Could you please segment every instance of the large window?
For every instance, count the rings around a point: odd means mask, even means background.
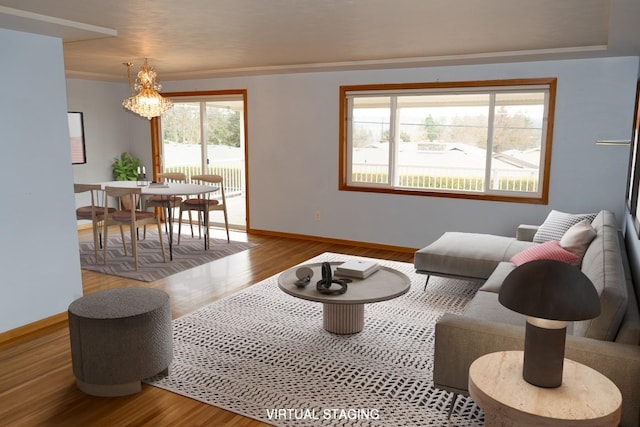
[[[341,86],[340,190],[407,193],[423,195],[457,197],[539,203],[547,203],[555,86],[555,79],[528,79],[475,82],[350,86]]]

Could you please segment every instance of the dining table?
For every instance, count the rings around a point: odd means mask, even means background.
[[[173,260],[173,226],[172,209],[170,201],[172,197],[179,196],[194,196],[207,194],[215,192],[220,188],[216,186],[187,183],[161,183],[137,181],[107,181],[99,183],[103,189],[108,186],[110,187],[141,188],[141,196],[160,196],[161,200],[167,200],[164,204],[167,212],[168,233],[168,241],[170,256],[170,260]],[[204,229],[204,240],[205,250],[208,250],[208,225],[207,220],[208,216],[204,215],[205,220]]]

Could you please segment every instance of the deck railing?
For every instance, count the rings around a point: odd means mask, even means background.
[[[422,189],[433,189],[471,191],[484,191],[484,170],[480,168],[464,168],[409,166],[398,168],[398,181],[397,186],[405,188]],[[529,168],[520,170],[493,168],[491,176],[491,182],[488,188],[501,191],[538,192],[538,170]],[[379,184],[387,183],[388,176],[388,166],[383,164],[353,164],[352,177],[353,182]]]
[[[212,163],[207,166],[205,171],[202,170],[200,165],[187,164],[185,165],[175,165],[165,168],[165,172],[179,172],[184,173],[187,177],[187,181],[190,182],[193,175],[204,174],[213,174],[223,176],[225,192],[227,196],[231,196],[244,195],[246,187],[244,176],[244,164],[242,160],[229,160],[227,161],[217,161]]]

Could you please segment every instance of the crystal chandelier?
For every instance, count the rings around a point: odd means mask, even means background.
[[[162,115],[166,111],[173,107],[173,103],[170,99],[162,97],[157,91],[161,91],[162,87],[156,80],[158,75],[153,68],[148,65],[147,58],[137,75],[135,85],[132,86],[131,79],[131,69],[132,63],[124,63],[127,67],[128,80],[130,89],[130,97],[125,99],[122,104],[124,108],[148,119]],[[138,93],[134,95],[134,89]]]

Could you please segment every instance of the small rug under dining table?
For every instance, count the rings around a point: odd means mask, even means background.
[[[102,273],[148,282],[154,281],[251,248],[258,245],[254,243],[233,241],[228,242],[224,239],[210,238],[210,248],[205,251],[203,239],[197,237],[193,238],[189,235],[182,235],[179,246],[175,236],[172,247],[173,257],[171,261],[165,233],[163,233],[167,263],[163,261],[157,230],[147,230],[146,237],[137,240],[139,267],[136,272],[130,244],[129,233],[125,231],[125,240],[127,247],[127,254],[125,255],[120,234],[116,231],[115,235],[110,234],[107,249],[107,262],[103,264],[103,252],[99,250],[97,264],[95,260],[93,240],[80,242],[80,256],[81,268]]]
[[[469,397],[458,397],[451,419],[447,420],[447,410],[453,394],[432,387],[434,323],[446,312],[460,313],[475,293],[477,286],[464,281],[433,277],[424,291],[424,276],[415,273],[412,264],[381,260],[375,260],[407,275],[413,283],[408,293],[392,300],[366,305],[364,331],[349,335],[335,335],[322,328],[322,304],[291,297],[278,288],[276,275],[244,290],[206,306],[173,321],[174,339],[174,359],[168,376],[149,379],[148,384],[276,426],[480,426],[484,424],[482,412]],[[325,253],[306,262],[346,261],[354,257],[332,253]]]

